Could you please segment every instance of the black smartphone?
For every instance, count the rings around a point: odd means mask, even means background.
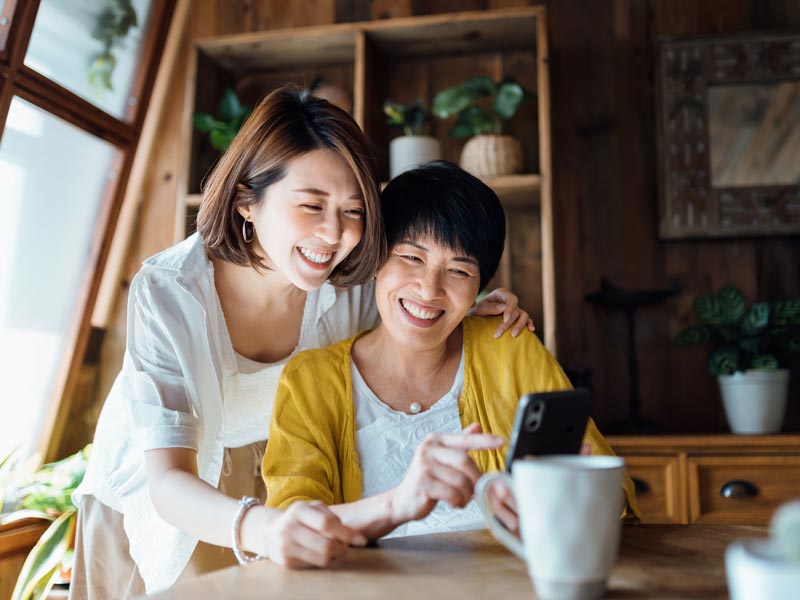
[[[513,461],[524,457],[551,454],[578,454],[581,449],[582,441],[591,411],[592,401],[591,393],[585,388],[564,391],[528,394],[521,397],[519,401],[506,461],[506,471],[510,473]]]

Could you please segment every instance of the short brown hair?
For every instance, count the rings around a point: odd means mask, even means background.
[[[363,283],[372,277],[387,253],[380,210],[378,175],[371,145],[351,116],[342,109],[295,86],[288,85],[277,89],[261,100],[246,121],[230,146],[215,166],[203,187],[203,197],[197,219],[197,228],[209,255],[242,266],[251,266],[259,270],[267,267],[242,236],[242,218],[236,208],[256,205],[261,201],[266,188],[285,177],[289,160],[317,149],[327,149],[336,152],[352,168],[365,202],[364,230],[361,240],[351,252],[333,271],[329,280],[336,286],[349,286]]]

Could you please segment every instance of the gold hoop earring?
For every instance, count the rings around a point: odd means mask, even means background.
[[[254,227],[251,221],[244,218],[242,228],[242,234],[244,242],[249,244],[253,241],[254,237]],[[248,223],[250,225],[250,234],[248,239],[247,228]]]

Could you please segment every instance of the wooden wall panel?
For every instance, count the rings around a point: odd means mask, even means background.
[[[693,0],[610,0],[587,3],[579,0],[552,0],[549,4],[554,141],[553,148],[559,331],[559,358],[564,365],[590,368],[597,397],[597,414],[601,426],[625,416],[627,399],[626,326],[623,315],[584,303],[583,295],[598,288],[603,275],[629,288],[661,288],[676,282],[683,291],[677,298],[639,311],[637,344],[640,363],[640,389],[645,412],[674,432],[726,431],[716,381],[706,372],[706,349],[681,350],[674,345],[675,334],[694,320],[691,304],[694,295],[712,292],[729,282],[740,286],[750,301],[800,295],[800,237],[659,242],[657,235],[656,149],[654,123],[654,42],[658,36],[717,34],[740,31],[795,28],[800,26],[800,3],[793,1],[721,0],[698,3]],[[790,402],[786,427],[796,431],[800,426],[798,408]],[[790,397],[796,397],[798,373]]]

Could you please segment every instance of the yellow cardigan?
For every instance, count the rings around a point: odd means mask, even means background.
[[[296,501],[320,500],[329,505],[352,502],[361,499],[362,474],[356,448],[355,412],[352,400],[351,350],[357,336],[330,346],[297,354],[285,367],[277,390],[266,453],[262,462],[262,472],[267,489],[267,505],[285,509]],[[500,435],[508,439],[511,433],[518,399],[526,393],[571,389],[570,383],[558,364],[535,336],[526,330],[516,339],[507,334],[496,340],[492,336],[500,318],[468,318],[463,321],[465,363],[464,384],[459,406],[462,426],[479,422],[484,432]],[[472,457],[482,472],[500,471],[504,469],[506,448],[498,450],[472,452]],[[591,419],[583,440],[591,445],[593,454],[614,455]],[[639,517],[632,480],[626,475],[624,482],[627,504],[622,517],[634,519]]]

